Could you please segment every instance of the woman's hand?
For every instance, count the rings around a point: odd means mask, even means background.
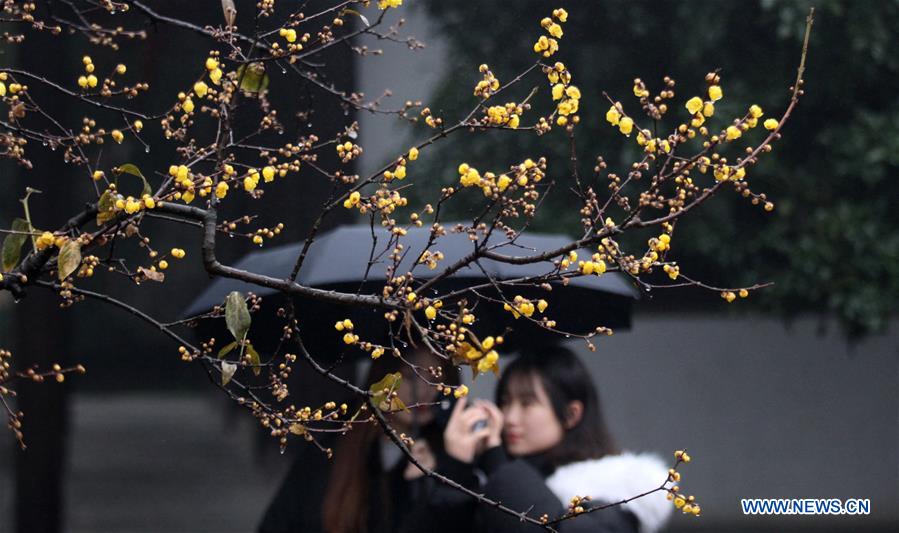
[[[502,445],[502,432],[504,421],[503,413],[496,405],[491,402],[484,400],[478,400],[477,404],[484,412],[487,416],[487,424],[488,434],[486,440],[486,449]]]
[[[470,409],[466,409],[467,399],[463,397],[456,402],[444,433],[444,444],[447,454],[456,459],[465,463],[473,462],[475,455],[482,447],[490,433],[489,425],[472,432],[472,428],[476,422],[483,420],[489,422],[489,416],[485,410],[476,406]]]

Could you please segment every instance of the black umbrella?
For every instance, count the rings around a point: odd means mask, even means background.
[[[319,236],[312,245],[299,275],[298,282],[311,287],[344,291],[379,291],[390,263],[388,256],[393,247],[388,230],[363,224],[342,226]],[[527,297],[543,297],[552,303],[546,315],[557,321],[557,328],[576,333],[583,333],[598,325],[619,329],[630,328],[631,305],[639,294],[624,275],[609,273],[602,276],[587,276],[571,279],[567,286],[555,282],[551,293],[531,288],[527,291],[508,286],[502,290],[508,299],[517,294]],[[443,252],[444,257],[437,269],[431,270],[424,264],[413,264],[430,238],[430,227],[410,228],[400,241],[408,252],[399,265],[398,274],[412,270],[416,280],[427,280],[439,274],[443,269],[472,252],[474,244],[465,233],[449,233],[438,238],[430,250]],[[485,271],[498,280],[508,280],[547,274],[554,267],[550,261],[521,265],[515,265],[481,258],[480,266],[470,265],[460,270],[434,288],[442,292],[486,283]],[[298,314],[307,332],[329,327],[332,319],[352,317],[358,325],[385,328],[382,311],[370,310],[363,311],[309,300],[297,300]],[[548,334],[523,319],[516,320],[498,304],[481,301],[476,312],[479,321],[473,327],[486,334],[501,333],[506,326],[513,326],[515,333],[509,336],[513,342],[539,342]],[[303,242],[250,253],[233,266],[247,271],[279,278],[288,277],[302,249]],[[508,243],[503,232],[495,232],[487,245],[502,244],[492,251],[507,256],[522,257],[564,246],[571,241],[567,236],[555,234],[522,233],[514,244]],[[251,292],[261,296],[277,293],[275,289],[258,286],[234,279],[218,278],[185,310],[188,316],[202,313],[221,303],[230,291]],[[379,341],[367,335],[379,335],[374,330],[366,331],[358,331],[364,340]],[[375,259],[368,273],[367,283],[361,284],[371,257]],[[593,253],[582,249],[578,256],[589,257]],[[483,290],[487,294],[496,296],[495,291]],[[284,303],[277,299],[276,306]]]

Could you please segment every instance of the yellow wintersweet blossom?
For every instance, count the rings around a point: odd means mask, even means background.
[[[737,127],[731,124],[726,130],[726,137],[728,141],[736,140],[742,136],[742,131]]]
[[[619,124],[622,115],[618,109],[617,104],[610,107],[606,114],[606,119],[611,125],[616,126]]]
[[[389,8],[396,8],[402,5],[403,0],[378,0],[378,6],[380,10],[385,10]]]
[[[548,33],[556,38],[561,38],[563,35],[563,30],[559,24],[553,23],[547,29]]]
[[[566,99],[559,103],[558,108],[559,115],[566,116],[577,112],[579,107],[579,101],[575,99]]]
[[[357,191],[353,191],[350,195],[344,202],[343,204],[345,208],[350,209],[354,207],[360,203],[361,198],[361,194]]]
[[[180,183],[188,180],[189,176],[189,169],[186,165],[181,165],[174,168],[174,174],[173,174],[176,178],[176,182]],[[170,174],[172,174],[172,167],[170,167]]]
[[[198,97],[203,98],[208,92],[208,87],[203,81],[199,81],[194,84],[193,88],[194,92]]]
[[[216,185],[215,194],[218,199],[222,199],[225,198],[229,190],[229,186],[227,182],[221,181]]]
[[[695,114],[702,110],[703,106],[703,102],[701,98],[694,96],[687,101],[685,105],[686,108],[690,114]]]
[[[35,243],[36,249],[41,250],[47,248],[53,245],[55,241],[55,238],[52,232],[45,231],[36,239]]]
[[[629,117],[622,117],[618,125],[621,132],[622,133],[629,136],[632,131],[634,125],[633,120]]]
[[[761,107],[757,105],[753,104],[754,105],[750,106],[749,112],[751,117],[756,119],[761,117],[762,115],[763,117],[763,111]]]
[[[460,176],[460,182],[464,187],[468,187],[480,184],[481,176],[478,170],[470,167],[466,163],[462,163],[458,169]]]
[[[559,100],[562,98],[565,91],[565,87],[564,84],[558,83],[552,87],[552,100]]]
[[[349,319],[345,319],[335,323],[335,330],[339,331],[348,330],[353,330],[354,326],[353,322]]]
[[[724,165],[720,165],[714,169],[714,177],[719,181],[723,181],[729,179],[732,171],[731,167]]]
[[[569,85],[565,90],[565,94],[570,98],[577,100],[581,99],[581,93],[578,87],[573,85]]]
[[[418,159],[419,153],[419,149],[415,147],[412,147],[409,151],[408,155],[408,159],[412,161],[414,161]]]
[[[544,36],[540,36],[537,42],[535,43],[533,48],[535,52],[542,53],[543,57],[549,57],[559,50],[558,42],[555,39]]]
[[[776,119],[770,118],[765,120],[763,124],[766,129],[769,130],[773,130],[777,128],[779,124],[779,123]]]
[[[125,201],[124,211],[128,214],[132,214],[138,212],[141,208],[142,203],[129,196]]]
[[[291,28],[283,28],[279,30],[279,35],[284,38],[290,43],[294,43],[297,38],[296,30]]]
[[[720,86],[716,85],[709,86],[708,92],[709,96],[712,101],[716,101],[720,100],[723,96],[723,92]]]
[[[666,264],[663,269],[668,275],[672,280],[676,280],[679,275],[679,266]]]
[[[478,361],[477,369],[481,373],[485,373],[491,371],[498,372],[498,365],[497,365],[499,357],[497,352],[494,350],[490,350],[486,355]]]

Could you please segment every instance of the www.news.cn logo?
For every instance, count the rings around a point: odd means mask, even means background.
[[[836,498],[824,499],[780,499],[742,499],[741,503],[743,514],[774,515],[865,515],[870,514],[870,499],[851,499],[841,500]]]

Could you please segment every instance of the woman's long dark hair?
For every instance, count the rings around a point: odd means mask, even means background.
[[[322,523],[324,531],[328,533],[362,533],[368,530],[372,467],[369,463],[373,449],[377,444],[383,429],[375,422],[358,424],[346,435],[339,437],[340,441],[336,448],[322,505]],[[366,377],[366,388],[383,378],[386,374],[401,371],[406,365],[401,359],[391,356],[389,352],[373,362]],[[440,365],[443,371],[443,383],[450,385],[459,385],[458,373],[448,361]]]
[[[554,345],[529,349],[507,366],[501,377],[496,392],[496,404],[501,405],[512,395],[533,393],[533,378],[539,379],[549,399],[555,415],[564,428],[570,402],[579,400],[583,405],[583,412],[580,422],[565,431],[562,442],[544,454],[547,464],[553,468],[579,461],[598,458],[619,452],[609,431],[603,413],[598,393],[586,367],[571,350],[563,346]]]

